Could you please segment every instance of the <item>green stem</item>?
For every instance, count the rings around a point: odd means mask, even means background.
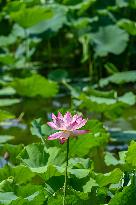
[[[69,149],[69,139],[68,137],[67,143],[67,147],[66,160],[65,174],[64,188],[63,202],[63,205],[65,205],[66,199],[65,201],[66,197],[67,185],[67,177],[68,179],[67,174],[68,163]]]
[[[25,38],[25,52],[26,64],[28,62],[29,56],[29,35],[27,30],[25,29],[24,28]]]

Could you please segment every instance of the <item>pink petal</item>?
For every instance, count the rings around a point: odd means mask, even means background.
[[[62,121],[63,119],[63,117],[61,113],[59,111],[58,114],[57,118],[61,119]]]
[[[72,116],[70,112],[67,112],[64,116],[64,122],[66,123],[70,123],[72,119]]]
[[[91,131],[87,130],[74,130],[72,133],[76,136],[88,133]]]
[[[54,123],[55,123],[57,127],[61,130],[64,130],[65,128],[65,124],[63,120],[57,117]]]
[[[57,132],[53,134],[48,137],[48,140],[52,140],[60,138],[58,139],[63,140],[64,140],[65,137],[66,141],[70,135],[70,132],[64,132],[66,131],[63,132],[59,131],[61,132]]]
[[[52,128],[56,130],[60,129],[54,124],[56,123],[51,122],[47,122],[48,125]]]
[[[82,127],[86,124],[87,120],[83,119],[82,121],[79,121],[77,126],[76,129],[78,129]]]
[[[81,117],[82,116],[80,116],[77,114],[76,113],[73,117],[72,122],[76,121],[77,119]]]
[[[48,137],[48,140],[54,140],[60,138],[63,132],[57,132],[53,134]]]
[[[78,123],[76,121],[72,123],[65,128],[70,131],[75,130],[78,125]]]
[[[56,116],[52,113],[52,119],[53,121],[56,120]]]

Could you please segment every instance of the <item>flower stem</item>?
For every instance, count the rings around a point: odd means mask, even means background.
[[[69,149],[69,139],[68,137],[67,143],[67,147],[66,160],[65,174],[64,188],[63,202],[63,205],[65,205],[66,199],[65,201],[66,197],[67,185],[67,173],[68,163]]]

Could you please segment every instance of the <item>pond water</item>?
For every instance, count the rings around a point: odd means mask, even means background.
[[[31,121],[37,118],[42,118],[44,123],[46,123],[49,118],[50,114],[56,110],[57,109],[64,108],[68,108],[70,104],[70,98],[62,96],[58,96],[58,97],[51,99],[45,99],[38,97],[39,98],[26,99],[22,99],[22,102],[9,107],[4,107],[4,110],[10,111],[10,112],[14,113],[17,118],[15,119],[17,120],[10,120],[0,124],[0,129],[1,135],[10,135],[14,136],[14,140],[10,141],[13,144],[17,144],[22,143],[26,145],[27,144],[37,140],[37,138],[35,137],[30,133]]]
[[[14,136],[14,140],[8,141],[13,144],[21,144],[21,143],[26,145],[33,142],[37,141],[38,139],[31,134],[30,129],[31,125],[31,121],[37,118],[42,118],[44,123],[46,123],[50,116],[50,114],[58,109],[63,108],[69,108],[70,106],[70,97],[62,95],[59,95],[58,97],[51,99],[44,99],[39,97],[30,99],[31,98],[28,98],[22,99],[21,103],[19,103],[9,107],[4,107],[4,110],[6,110],[11,112],[15,114],[16,118],[17,119],[7,121],[5,122],[0,124],[0,129],[1,135],[9,135]],[[111,134],[111,138],[107,150],[112,151],[116,149],[121,150],[127,149],[127,143],[132,139],[136,139],[136,132],[131,130],[136,130],[136,111],[135,107],[132,107],[125,110],[123,116],[118,119],[114,121],[108,120],[110,121],[104,121],[104,124]],[[91,116],[91,114],[88,115]]]

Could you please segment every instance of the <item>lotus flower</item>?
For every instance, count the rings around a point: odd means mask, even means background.
[[[52,140],[59,139],[61,144],[65,143],[69,137],[76,137],[76,136],[84,134],[90,132],[87,130],[77,130],[82,127],[86,124],[87,120],[82,118],[82,116],[77,114],[76,113],[73,117],[70,112],[67,112],[64,116],[59,112],[58,111],[58,116],[56,116],[53,114],[52,113],[52,118],[53,122],[48,122],[47,124],[52,128],[56,130],[60,130],[60,131],[53,134],[48,137],[48,140]]]

